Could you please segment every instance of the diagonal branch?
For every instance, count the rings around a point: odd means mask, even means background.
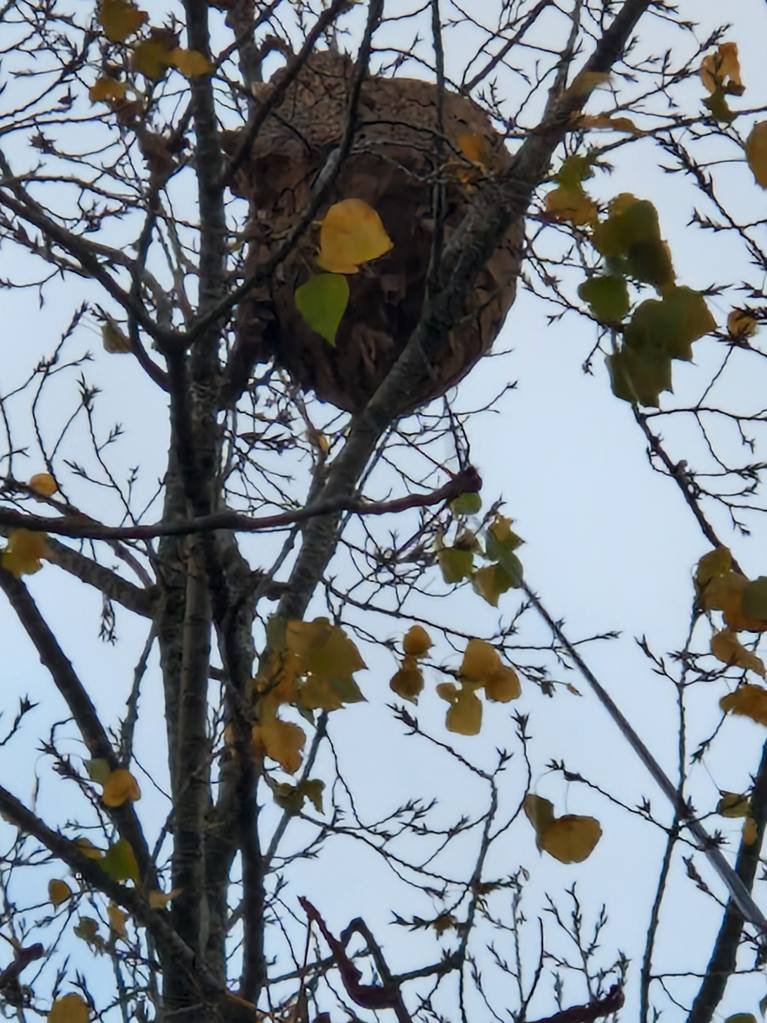
[[[692,814],[690,806],[682,799],[676,787],[612,698],[596,677],[564,632],[561,625],[550,613],[527,583],[523,581],[521,587],[528,599],[589,685],[628,743],[637,755],[697,842],[701,851],[705,856],[728,890],[731,900],[745,919],[752,923],[767,939],[767,919],[754,901],[746,885],[736,871],[732,868],[699,820]]]
[[[745,921],[744,915],[731,897],[728,903],[700,988],[693,1002],[687,1023],[710,1023],[724,995],[727,982],[735,970],[737,955]],[[767,822],[767,742],[763,747],[760,761],[750,799],[750,815],[756,823],[756,839],[749,844],[742,837],[735,865],[735,872],[747,890],[752,892]]]
[[[137,585],[123,578],[114,571],[48,536],[46,543],[46,560],[72,575],[81,581],[97,589],[110,600],[143,617],[151,617],[153,605],[153,592]]]
[[[117,756],[87,692],[23,582],[0,567],[0,586],[37,652],[72,715],[92,758],[106,760],[112,770],[120,766]],[[143,877],[154,884],[154,868],[140,822],[132,805],[126,803],[109,811],[120,835],[126,839],[133,849]]]
[[[96,862],[84,855],[77,845],[59,832],[49,827],[8,790],[0,785],[0,810],[22,833],[33,837],[96,890],[101,892],[126,910],[151,932],[158,946],[183,968],[193,985],[209,995],[223,997],[226,993],[169,924],[167,911],[153,910],[140,891],[114,881]]]

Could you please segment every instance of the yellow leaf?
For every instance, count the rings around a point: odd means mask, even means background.
[[[756,821],[752,817],[748,816],[744,820],[742,828],[742,838],[745,845],[752,845],[757,841],[758,835],[758,830]]]
[[[341,628],[333,625],[326,618],[318,618],[312,622],[288,621],[285,626],[284,641],[286,649],[300,658],[302,674],[308,679],[301,688],[297,700],[306,709],[336,710],[349,703],[365,700],[352,674],[366,665],[354,643]]]
[[[758,322],[756,318],[746,310],[735,309],[730,312],[727,322],[728,332],[732,338],[742,339],[750,337],[754,335],[758,328]]]
[[[758,632],[767,631],[767,620],[751,617],[743,611],[743,593],[751,585],[749,580],[740,573],[729,571],[712,579],[705,587],[701,596],[701,603],[705,610],[722,610],[726,625],[735,632],[746,630]]]
[[[60,906],[72,896],[72,891],[69,885],[65,881],[58,879],[52,879],[48,884],[48,891],[49,901],[56,907]]]
[[[387,233],[377,212],[361,199],[349,198],[331,206],[322,222],[320,236],[320,248],[317,261],[322,268],[332,273],[353,274],[357,272],[361,264],[377,259],[391,249],[393,244]]]
[[[275,717],[270,720],[265,721],[253,726],[252,735],[254,746],[258,753],[264,753],[279,764],[287,773],[294,773],[299,769],[302,759],[302,751],[307,737],[299,726],[291,722],[286,722]]]
[[[522,692],[519,677],[512,667],[502,666],[486,678],[484,689],[486,697],[490,700],[504,703],[519,698]]]
[[[581,115],[577,121],[577,126],[582,129],[604,129],[627,133],[639,137],[645,133],[636,126],[630,118],[623,116],[614,116],[605,113],[590,115]]]
[[[567,96],[574,98],[587,98],[595,89],[609,81],[610,76],[609,72],[585,71],[580,71],[575,78],[567,90]]]
[[[488,161],[488,143],[484,136],[477,133],[461,132],[456,137],[457,144],[462,153],[468,160],[481,166],[486,168]]]
[[[453,703],[458,694],[459,690],[455,684],[451,683],[439,683],[436,688],[436,692],[440,698],[450,703]]]
[[[0,557],[2,567],[18,578],[25,574],[34,574],[42,568],[41,559],[46,556],[46,533],[32,531],[24,529],[14,529],[9,532],[7,544]]]
[[[105,351],[111,354],[118,353],[122,354],[131,352],[131,345],[129,340],[126,335],[122,332],[114,321],[108,318],[102,326],[101,330],[102,340],[102,344]]]
[[[79,994],[70,993],[55,1000],[47,1016],[49,1023],[88,1023],[90,1012],[88,1004]]]
[[[406,656],[400,668],[390,680],[390,689],[404,699],[417,703],[419,695],[423,689],[424,685],[423,673],[417,664],[415,657]]]
[[[748,816],[751,809],[749,797],[744,794],[728,792],[724,791],[717,805],[717,813],[728,818],[739,818]]]
[[[767,689],[756,685],[745,684],[740,686],[733,692],[722,698],[719,702],[719,706],[723,711],[747,717],[760,724],[767,725]]]
[[[107,914],[112,931],[120,938],[127,939],[127,934],[126,922],[129,918],[127,913],[123,912],[117,905],[110,903],[107,908]]]
[[[552,803],[548,800],[532,793],[525,798],[523,806],[526,814],[536,833],[536,843],[539,850],[545,851],[563,863],[581,862],[588,857],[601,837],[602,831],[599,822],[592,817],[575,815],[565,815],[559,819],[555,817]]]
[[[101,76],[89,90],[89,97],[92,102],[118,103],[122,101],[126,98],[127,87],[125,83],[119,81],[109,76]]]
[[[553,805],[549,800],[534,793],[530,793],[525,798],[523,805],[524,810],[537,835],[546,827],[553,822],[555,818]]]
[[[767,189],[767,120],[755,124],[747,139],[745,150],[748,163],[756,181],[763,189]]]
[[[189,78],[211,74],[213,66],[203,54],[195,50],[189,50],[176,47],[169,55],[169,63],[176,67],[185,77]]]
[[[581,188],[567,188],[561,185],[546,195],[545,206],[546,211],[553,219],[566,221],[576,226],[587,226],[596,222],[598,215],[598,206]]]
[[[590,855],[601,837],[602,831],[600,824],[595,818],[587,816],[567,815],[555,819],[540,832],[540,847],[562,863],[582,862]]]
[[[728,548],[720,546],[708,552],[700,558],[696,568],[695,581],[702,590],[713,579],[725,575],[731,571],[732,561],[732,555]]]
[[[478,569],[471,575],[472,588],[491,605],[497,608],[500,595],[512,587],[513,581],[501,565],[497,564],[491,564]]]
[[[133,49],[132,58],[132,65],[135,70],[154,81],[161,80],[170,65],[171,50],[164,39],[151,38],[142,41]]]
[[[122,42],[135,33],[146,21],[148,16],[146,12],[138,8],[129,0],[102,0],[99,12],[99,19],[107,39],[113,42]]]
[[[127,801],[135,802],[141,798],[140,786],[134,777],[127,769],[119,768],[111,772],[103,784],[102,801],[107,807],[119,807]]]
[[[478,734],[481,728],[482,714],[482,704],[474,691],[469,687],[463,686],[457,693],[447,712],[446,719],[446,726],[449,731],[459,734],[469,736]]]
[[[403,649],[406,655],[417,658],[423,657],[429,650],[433,644],[429,635],[425,629],[419,625],[413,625],[404,636],[403,643]]]
[[[707,55],[702,62],[700,70],[700,76],[706,90],[713,93],[720,89],[737,94],[742,93],[743,87],[739,62],[737,44],[733,42],[725,42],[720,45],[715,53]]]
[[[49,497],[56,493],[59,488],[53,476],[46,472],[42,472],[33,475],[30,479],[28,484],[31,490],[37,494],[45,497]]]
[[[165,908],[169,902],[181,893],[181,889],[173,889],[170,893],[166,893],[159,890],[153,890],[148,893],[148,901],[151,908],[156,909]]]
[[[97,848],[86,838],[74,839],[74,843],[82,855],[91,860],[101,860],[104,854],[103,851]]]
[[[254,681],[255,687],[258,692],[268,694],[273,701],[278,704],[295,703],[298,697],[298,681],[304,671],[301,659],[298,654],[288,650],[271,652],[261,674]]]
[[[495,674],[502,666],[499,654],[495,647],[484,641],[477,639],[470,639],[466,646],[459,674],[464,678],[484,683],[486,679]]]
[[[712,653],[717,659],[726,664],[733,665],[754,671],[763,677],[765,676],[765,667],[763,661],[752,652],[745,648],[739,641],[736,634],[729,630],[721,630],[712,637],[710,647]]]

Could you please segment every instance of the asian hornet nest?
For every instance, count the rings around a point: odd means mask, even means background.
[[[381,383],[403,349],[420,316],[433,240],[432,194],[435,174],[442,173],[445,201],[444,234],[447,242],[467,211],[474,178],[507,169],[511,159],[485,113],[470,99],[447,90],[443,96],[444,136],[441,163],[436,138],[436,85],[423,80],[368,76],[361,87],[353,146],[339,173],[320,218],[331,204],[346,198],[361,198],[378,212],[393,243],[392,250],[349,279],[351,296],[333,348],[306,324],[296,308],[294,292],[312,273],[317,239],[317,231],[308,231],[264,288],[254,288],[239,305],[237,321],[238,343],[256,345],[260,362],[273,358],[300,387],[349,412],[359,411]],[[233,190],[250,201],[246,274],[262,261],[286,235],[310,200],[313,186],[334,153],[344,133],[353,65],[348,57],[330,50],[312,55],[266,119],[237,174]],[[447,341],[442,361],[425,374],[417,396],[418,406],[445,393],[489,350],[513,301],[522,231],[513,227],[485,265]],[[286,73],[283,68],[259,92],[263,102]],[[227,140],[230,152],[239,144],[236,133]]]

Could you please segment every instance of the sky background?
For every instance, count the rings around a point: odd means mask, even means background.
[[[645,634],[658,655],[682,647],[689,621],[694,563],[709,548],[673,485],[648,469],[645,446],[627,405],[612,397],[601,355],[588,376],[581,366],[595,339],[593,326],[573,315],[550,325],[546,305],[522,290],[495,347],[509,354],[483,361],[460,386],[455,407],[473,409],[505,380],[519,381],[494,412],[478,416],[467,425],[473,461],[483,476],[485,506],[500,497],[526,543],[520,552],[528,581],[573,640],[619,629],[621,639],[585,647],[586,659],[666,769],[674,775],[678,726],[673,687],[654,675],[634,639]],[[455,740],[455,747],[480,765],[490,765],[497,744],[515,751],[501,794],[512,809],[525,789],[512,712],[529,713],[534,790],[555,802],[558,813],[590,813],[601,820],[605,835],[588,863],[568,868],[538,854],[528,822],[517,822],[488,871],[509,874],[523,865],[532,875],[525,906],[533,919],[549,894],[561,902],[563,889],[577,881],[589,917],[607,902],[612,919],[603,939],[605,961],[620,947],[632,961],[626,1019],[636,1018],[636,977],[663,839],[659,830],[545,769],[555,757],[633,807],[645,794],[664,821],[672,814],[583,681],[563,667],[555,677],[579,687],[580,697],[561,691],[553,701],[528,683],[518,705],[487,707],[481,736]],[[370,819],[390,811],[410,794],[440,797],[436,817],[446,822],[477,809],[485,797],[483,786],[412,738],[385,711],[395,659],[379,648],[363,650],[370,669],[360,679],[368,703],[345,710],[334,723],[339,759],[364,799]],[[294,894],[309,893],[337,931],[360,912],[382,940],[394,969],[412,968],[433,954],[434,943],[386,929],[392,912],[428,914],[433,904],[401,886],[357,843],[330,842],[320,859],[297,868]],[[112,723],[124,701],[148,627],[118,609],[118,645],[98,644],[99,595],[74,585],[64,573],[49,565],[28,583],[100,709]],[[681,282],[697,288],[741,279],[747,271],[743,251],[690,225],[691,192],[685,179],[663,174],[650,141],[616,152],[614,174],[597,174],[589,190],[601,198],[629,190],[656,203]],[[88,315],[70,344],[71,353],[93,350],[97,359],[83,369],[86,380],[104,391],[96,412],[102,436],[114,420],[125,425],[125,436],[109,450],[110,466],[119,478],[140,462],[139,494],[150,496],[163,470],[166,403],[127,356],[103,356],[96,321]],[[7,607],[0,607],[7,715],[21,692],[40,703],[19,738],[0,751],[2,781],[27,801],[40,781],[39,810],[60,824],[81,812],[76,794],[68,804],[64,787],[35,751],[36,742],[66,711]],[[90,288],[53,282],[40,309],[34,292],[2,291],[8,355],[0,368],[0,390],[5,394],[44,356],[78,304],[95,294]],[[655,961],[671,972],[702,968],[718,919],[676,862]],[[740,792],[757,761],[763,731],[751,723],[728,720],[712,754],[690,773],[696,806],[713,810],[720,787]],[[726,15],[733,18],[750,108],[767,98],[763,53],[767,8],[756,0],[742,0]],[[161,686],[153,654],[142,700],[139,751],[141,765],[162,787],[165,778]],[[439,614],[484,637],[514,614],[519,599],[508,593],[496,612],[465,586],[439,608]],[[678,399],[688,401],[706,385],[718,351],[713,342],[701,342],[693,364],[674,368]],[[745,210],[765,202],[744,165],[716,170],[730,201]],[[77,401],[72,374],[62,374],[48,398],[43,424],[53,438]],[[731,375],[725,399],[757,408],[763,404],[764,380],[744,361]],[[717,724],[720,684],[712,694],[695,689],[690,706],[691,748]],[[762,977],[733,982],[723,1011],[755,1011],[765,990]],[[737,557],[752,576],[765,573],[763,527],[756,521],[752,538],[735,541]],[[433,691],[440,674],[433,668],[417,717],[438,735],[445,706]],[[141,816],[153,833],[168,805],[142,772]],[[113,501],[68,479],[72,494],[111,523],[120,517]],[[76,942],[67,950],[97,991],[106,968]],[[681,427],[662,424],[673,455],[694,460],[696,440]],[[688,7],[701,24],[699,38],[724,15],[720,3],[703,0]],[[463,31],[445,34],[449,60],[461,68],[470,43]],[[647,18],[640,29],[646,50],[664,45],[664,26]],[[520,644],[547,643],[546,629],[526,615]],[[46,900],[42,873],[24,878],[23,891],[29,902]],[[254,565],[267,563],[274,542],[261,538],[247,541]],[[8,248],[0,251],[0,277],[27,272]],[[733,859],[741,824],[716,818],[711,823],[733,839],[725,854]],[[83,749],[71,724],[62,727],[62,748],[79,757]],[[32,450],[15,472],[22,479],[42,469]],[[404,630],[382,617],[375,635],[398,638]],[[731,302],[714,298],[710,306],[721,327]],[[687,89],[691,112],[699,109],[703,91],[693,82]],[[374,485],[398,495],[396,478],[379,477]],[[657,991],[665,1020],[682,1018]],[[531,927],[523,950],[535,955],[537,930]],[[458,844],[450,867],[459,870],[467,849]],[[544,656],[520,650],[519,663],[543,661]],[[701,856],[695,859],[707,882],[715,883]],[[586,999],[573,983],[567,1001]],[[436,660],[456,664],[443,645]],[[727,539],[722,517],[711,517]],[[598,97],[588,109],[604,109]]]

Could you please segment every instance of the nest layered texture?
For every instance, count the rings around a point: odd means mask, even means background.
[[[377,211],[394,245],[388,253],[349,278],[350,299],[333,348],[304,322],[296,307],[295,291],[316,269],[317,231],[309,231],[280,267],[266,289],[252,291],[239,306],[237,324],[240,344],[256,346],[261,361],[275,360],[299,387],[351,413],[360,410],[385,378],[405,346],[421,315],[434,234],[433,203],[434,184],[438,174],[444,185],[444,230],[446,242],[461,222],[479,178],[507,168],[510,158],[484,112],[472,100],[449,91],[443,95],[444,141],[437,145],[436,86],[420,79],[369,77],[362,83],[353,148],[336,179],[326,207],[345,198],[362,199]],[[341,140],[345,127],[353,63],[343,55],[327,51],[312,56],[260,130],[234,188],[250,201],[246,273],[253,269],[292,227],[310,199],[312,187]],[[517,226],[489,259],[447,340],[439,364],[425,367],[416,389],[416,407],[445,393],[489,350],[514,299],[521,231]],[[263,90],[273,89],[283,70]],[[473,166],[464,153],[479,157]]]

